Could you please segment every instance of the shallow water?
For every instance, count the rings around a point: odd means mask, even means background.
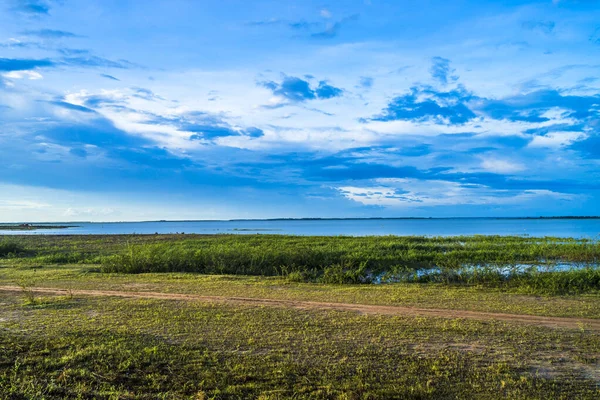
[[[595,263],[566,263],[537,264],[529,264],[501,265],[473,265],[465,266],[453,272],[463,275],[468,275],[481,271],[491,271],[496,272],[505,277],[519,275],[528,272],[555,272],[577,270],[588,268],[599,268],[600,265]],[[423,268],[412,271],[407,271],[403,273],[384,273],[374,276],[369,276],[369,280],[375,284],[415,281],[425,277],[433,277],[441,275],[445,273],[444,269],[436,267],[430,268]]]
[[[361,220],[288,220],[218,221],[185,221],[94,223],[70,223],[78,227],[63,229],[47,229],[31,231],[2,231],[0,225],[0,234],[126,234],[183,233],[210,234],[279,234],[302,235],[348,235],[352,236],[383,235],[453,236],[460,235],[521,235],[537,237],[549,236],[600,239],[600,219],[559,219],[459,218],[457,219],[383,219]]]

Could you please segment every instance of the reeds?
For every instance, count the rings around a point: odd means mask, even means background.
[[[367,237],[337,237],[266,235],[108,235],[104,236],[52,236],[22,237],[0,240],[0,256],[10,257],[21,263],[52,264],[101,264],[104,272],[129,273],[191,272],[209,274],[281,276],[291,281],[318,282],[342,284],[404,282],[482,285],[497,287],[509,287],[539,293],[580,293],[600,289],[598,266],[600,259],[600,243],[596,240],[548,237],[544,238],[494,236],[418,237],[379,236]],[[562,271],[552,266],[566,264],[570,271]]]
[[[208,274],[283,276],[290,280],[339,284],[406,282],[482,285],[498,287],[518,287],[538,293],[578,293],[600,289],[600,272],[596,265],[600,251],[599,243],[566,239],[547,238],[539,239],[504,237],[466,237],[450,238],[382,237],[353,238],[347,237],[234,236],[224,236],[202,239],[128,245],[124,251],[104,259],[104,272],[138,273],[153,272],[192,272]],[[573,270],[559,271],[552,268],[555,263],[572,263]]]

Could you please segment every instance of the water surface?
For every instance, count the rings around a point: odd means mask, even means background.
[[[208,234],[278,234],[301,235],[346,235],[351,236],[384,235],[450,236],[463,235],[520,235],[536,237],[547,236],[600,239],[600,219],[539,219],[483,218],[456,218],[454,219],[365,219],[331,220],[254,220],[232,221],[174,221],[98,223],[58,223],[54,225],[77,225],[76,227],[63,229],[48,229],[29,231],[3,231],[0,224],[0,234],[42,235],[47,234],[124,234],[185,233]]]

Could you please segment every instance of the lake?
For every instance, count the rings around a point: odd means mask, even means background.
[[[525,235],[537,237],[549,236],[600,239],[600,219],[529,219],[507,218],[463,218],[433,219],[382,219],[312,220],[253,220],[231,221],[180,221],[93,223],[62,223],[54,225],[77,225],[77,227],[62,229],[48,229],[29,231],[3,231],[0,225],[0,235],[21,234],[30,235],[51,234],[125,234],[184,233],[207,234],[278,234],[301,235],[347,235],[352,236],[385,235],[449,236],[462,235]]]

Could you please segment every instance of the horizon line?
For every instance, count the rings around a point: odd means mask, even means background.
[[[255,221],[314,221],[367,220],[441,220],[464,219],[496,219],[517,220],[540,219],[600,219],[600,216],[586,215],[588,216],[575,216],[577,215],[567,216],[563,215],[561,216],[521,216],[497,217],[491,216],[469,217],[451,216],[453,217],[292,217],[288,218],[284,217],[276,218],[245,218],[223,219],[208,219],[158,220],[132,220],[110,221],[58,221],[54,222],[40,221],[0,222],[0,225],[31,224],[68,224],[79,223],[102,224],[125,223],[150,223],[179,222],[232,222]]]

